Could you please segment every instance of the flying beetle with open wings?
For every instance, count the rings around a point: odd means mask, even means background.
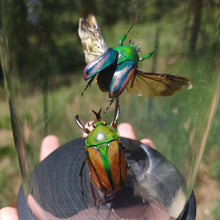
[[[109,92],[109,96],[111,99],[107,110],[117,97],[118,98],[125,88],[129,94],[148,97],[163,96],[169,96],[175,93],[186,89],[190,89],[192,86],[191,82],[186,78],[182,76],[167,74],[149,73],[143,72],[137,69],[138,62],[149,58],[156,51],[157,47],[154,50],[143,57],[139,57],[138,53],[140,49],[136,44],[129,42],[129,45],[125,46],[123,44],[133,26],[130,27],[126,34],[121,37],[119,46],[112,48],[107,47],[101,33],[94,15],[88,11],[79,21],[79,27],[78,32],[83,48],[87,65],[84,70],[84,77],[85,81],[89,80],[86,86],[82,92],[82,95],[97,75],[97,83],[100,89],[104,92]]]

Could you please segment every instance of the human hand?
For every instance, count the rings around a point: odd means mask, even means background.
[[[126,212],[137,213],[142,213],[142,219],[151,219],[157,220],[161,219],[166,220],[171,219],[164,208],[158,203],[154,203],[146,209],[144,206],[135,206],[125,210]],[[32,195],[28,195],[27,201],[29,206],[33,212],[37,219],[55,219],[57,220],[60,219],[47,212],[41,208]],[[40,156],[40,160],[42,160],[46,157],[52,152],[59,147],[59,143],[58,139],[54,136],[48,136],[43,140],[42,145]],[[127,138],[136,139],[134,131],[131,125],[127,123],[123,123],[118,126],[118,131],[120,136]],[[7,207],[2,209],[0,214],[1,220],[7,220],[12,219],[16,220],[20,218],[18,218],[18,214],[16,209],[9,207]],[[97,210],[94,208],[90,209],[84,210],[68,219],[72,219],[87,218],[88,216],[97,215]],[[148,139],[144,138],[141,142],[148,145],[153,148],[155,147],[152,141]],[[102,219],[108,215],[109,211],[105,211],[99,214],[100,219]],[[111,215],[110,219],[120,219],[122,218]]]
[[[51,153],[59,147],[60,145],[59,139],[57,137],[53,135],[47,135],[43,140],[41,145],[40,160],[41,161],[45,158]],[[0,210],[0,220],[19,220],[18,212],[16,208],[12,207],[5,207],[1,209]]]

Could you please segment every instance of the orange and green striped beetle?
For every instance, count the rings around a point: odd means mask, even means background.
[[[92,184],[91,178],[95,184],[98,188],[104,195],[104,199],[105,201],[108,195],[113,195],[114,193],[119,191],[125,186],[127,177],[127,169],[129,169],[131,173],[135,180],[136,180],[135,176],[130,166],[126,161],[124,156],[123,149],[127,150],[132,154],[123,144],[116,129],[115,129],[119,115],[119,104],[117,98],[117,102],[115,110],[115,117],[109,127],[107,124],[107,120],[103,120],[100,116],[101,110],[97,113],[93,111],[96,115],[97,121],[93,122],[94,129],[90,131],[81,122],[78,115],[75,116],[75,120],[77,124],[82,130],[88,134],[85,140],[85,149],[86,157],[83,162],[80,172],[80,178],[82,178],[82,171],[84,167],[86,160],[88,161],[90,174],[90,183],[93,195],[94,201],[96,206],[96,198]]]

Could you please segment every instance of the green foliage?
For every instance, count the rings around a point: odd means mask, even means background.
[[[18,193],[18,188],[21,182],[20,178],[18,165],[16,153],[14,146],[6,146],[0,148],[0,176],[0,207],[8,206],[11,203],[16,201],[16,197],[14,196]]]
[[[4,117],[1,116],[0,124],[0,128],[10,128],[10,115],[6,114],[8,115],[2,116]]]
[[[218,108],[217,108],[215,117],[213,121],[211,131],[209,137],[207,141],[207,146],[213,146],[213,145],[217,147],[216,150],[219,150],[219,154],[217,155],[220,155],[220,150],[218,148],[220,141],[220,134],[219,136],[220,125],[219,120],[220,122],[220,105],[218,105]],[[210,148],[207,148],[207,152],[209,149]]]
[[[219,182],[219,188],[220,186],[220,161],[219,159],[214,161],[213,160],[211,167],[211,176]],[[218,150],[217,152],[218,156],[220,152]]]
[[[9,108],[8,103],[4,100],[6,99],[2,100],[0,99],[1,100],[0,103],[0,129],[11,129],[9,110]],[[3,87],[0,87],[0,90],[3,91]]]
[[[212,212],[214,216],[214,218],[215,220],[219,220],[220,218],[220,208],[219,210],[220,205],[220,201],[216,201],[213,206],[212,208]]]

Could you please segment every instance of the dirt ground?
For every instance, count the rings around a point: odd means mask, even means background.
[[[208,174],[209,172],[209,167],[205,165],[202,163],[200,167],[196,184],[195,189],[195,193],[197,204],[197,220],[214,220],[214,218],[212,212],[214,207],[220,200],[220,188],[218,187],[218,183],[213,179],[210,178]]]

